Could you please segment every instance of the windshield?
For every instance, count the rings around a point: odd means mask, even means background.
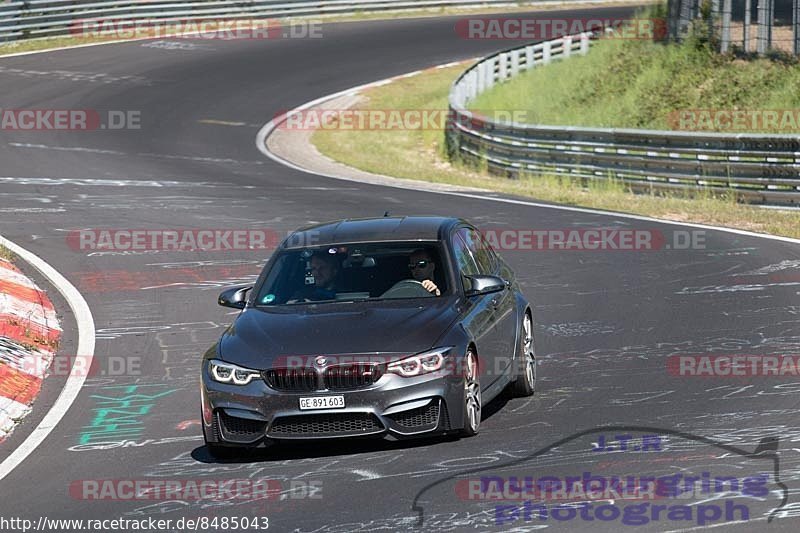
[[[256,306],[269,306],[317,302],[412,298],[433,298],[446,294],[449,286],[445,269],[442,264],[438,245],[431,243],[407,242],[386,243],[358,243],[288,250],[281,252],[275,259],[256,297]]]

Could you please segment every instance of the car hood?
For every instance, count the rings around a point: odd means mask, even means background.
[[[404,301],[342,303],[250,308],[242,312],[220,340],[219,353],[224,360],[250,368],[265,369],[273,365],[279,366],[279,358],[292,355],[383,354],[397,354],[393,359],[431,349],[457,317],[456,298],[427,298],[424,303]]]

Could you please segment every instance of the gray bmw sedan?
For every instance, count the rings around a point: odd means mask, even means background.
[[[499,257],[474,226],[461,219],[423,216],[388,217],[337,221],[304,228],[291,234],[272,255],[254,286],[231,288],[220,294],[218,304],[243,310],[215,345],[206,352],[202,364],[202,420],[206,446],[213,456],[228,457],[243,447],[263,446],[277,440],[370,437],[407,438],[449,433],[471,436],[479,432],[482,407],[506,389],[517,395],[534,394],[536,369],[531,308],[508,265]]]

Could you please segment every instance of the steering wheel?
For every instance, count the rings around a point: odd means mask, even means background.
[[[381,298],[402,298],[425,297],[430,297],[434,296],[433,294],[423,287],[422,283],[416,280],[410,279],[399,281],[381,295]]]

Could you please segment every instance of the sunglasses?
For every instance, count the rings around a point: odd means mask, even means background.
[[[431,262],[427,260],[421,260],[414,263],[412,263],[408,265],[409,269],[413,270],[415,269],[422,268],[426,268]]]

